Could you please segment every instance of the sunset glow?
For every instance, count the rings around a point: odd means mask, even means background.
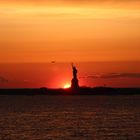
[[[85,4],[80,4],[73,2],[67,3],[63,1],[50,1],[46,0],[47,4],[42,3],[46,1],[41,1],[38,5],[36,0],[36,2],[30,1],[28,2],[24,0],[16,3],[14,0],[13,3],[9,1],[7,2],[1,1],[0,10],[0,45],[1,49],[0,54],[0,62],[48,62],[53,60],[66,62],[78,61],[136,61],[140,60],[139,51],[140,42],[139,44],[140,33],[139,35],[140,30],[139,26],[140,20],[140,10],[136,2],[122,3],[103,4],[97,2],[93,4],[89,2]],[[64,61],[63,58],[67,58]]]
[[[140,21],[140,2],[136,0],[116,1],[118,0],[84,0],[80,1],[76,0],[71,0],[67,1],[61,0],[22,0],[18,1],[14,0],[0,0],[0,62],[1,66],[0,75],[0,79],[2,87],[15,87],[16,83],[20,87],[23,85],[37,87],[42,85],[46,85],[50,87],[63,87],[63,79],[66,81],[71,80],[71,69],[66,64],[62,71],[62,65],[56,65],[59,63],[67,63],[68,65],[72,62],[79,63],[85,62],[78,68],[79,72],[79,77],[88,77],[89,75],[117,73],[121,74],[126,73],[126,75],[138,75],[140,72]],[[80,81],[82,84],[95,85],[102,85],[106,84],[112,85],[108,78],[95,78],[94,80],[89,78],[81,78]],[[113,86],[119,86],[126,82],[126,86],[130,85],[131,81],[135,81],[133,86],[139,85],[139,75],[132,80],[132,76],[124,77],[123,78],[115,77]],[[9,82],[3,82],[3,78],[9,80]],[[89,66],[89,62],[94,62],[91,64]],[[53,61],[52,65],[48,64]],[[26,65],[31,64],[27,68]],[[64,70],[66,66],[68,70]],[[107,65],[106,63],[112,63]],[[18,66],[20,63],[20,69]],[[127,81],[126,78],[130,78]],[[21,81],[21,85],[18,81]]]
[[[140,139],[140,0],[0,0],[0,125],[0,140],[33,139],[43,140],[52,139],[70,140],[77,139],[102,140],[106,139],[110,140],[125,139],[135,140]]]
[[[71,85],[69,84],[65,84],[63,88],[66,89],[71,87]]]

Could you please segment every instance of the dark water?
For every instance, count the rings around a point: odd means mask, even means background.
[[[140,95],[135,95],[133,96],[0,96],[0,139],[3,140],[49,140],[53,139],[58,140],[103,140],[140,140]]]

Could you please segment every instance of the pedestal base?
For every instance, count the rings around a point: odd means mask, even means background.
[[[71,82],[71,88],[74,89],[78,89],[79,88],[78,79],[77,78],[73,78]]]

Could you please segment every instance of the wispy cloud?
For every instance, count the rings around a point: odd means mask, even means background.
[[[24,79],[18,80],[20,79],[14,79],[16,78],[10,79],[10,80],[4,77],[5,76],[0,76],[0,83],[8,83],[6,82],[11,83],[33,83],[33,81],[32,80]]]
[[[0,76],[0,83],[4,83],[9,81],[8,80],[2,76]]]
[[[140,73],[109,73],[107,74],[92,75],[86,77],[88,78],[101,78],[105,79],[114,78],[140,78]]]
[[[50,1],[55,2],[62,2],[60,1],[65,2],[76,2],[80,3],[85,2],[111,2],[109,1],[114,2],[127,2],[125,3],[130,2],[131,2],[135,1],[133,2],[138,1],[140,0],[66,0],[68,1],[64,0],[19,0],[22,2],[35,2],[33,3],[37,2],[35,3],[46,2],[52,2]],[[17,1],[15,0],[0,0],[0,2],[4,1],[8,1],[6,2],[11,1]]]

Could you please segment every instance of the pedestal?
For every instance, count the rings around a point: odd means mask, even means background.
[[[79,88],[78,79],[77,78],[73,78],[71,82],[71,88],[74,89],[78,89]]]

